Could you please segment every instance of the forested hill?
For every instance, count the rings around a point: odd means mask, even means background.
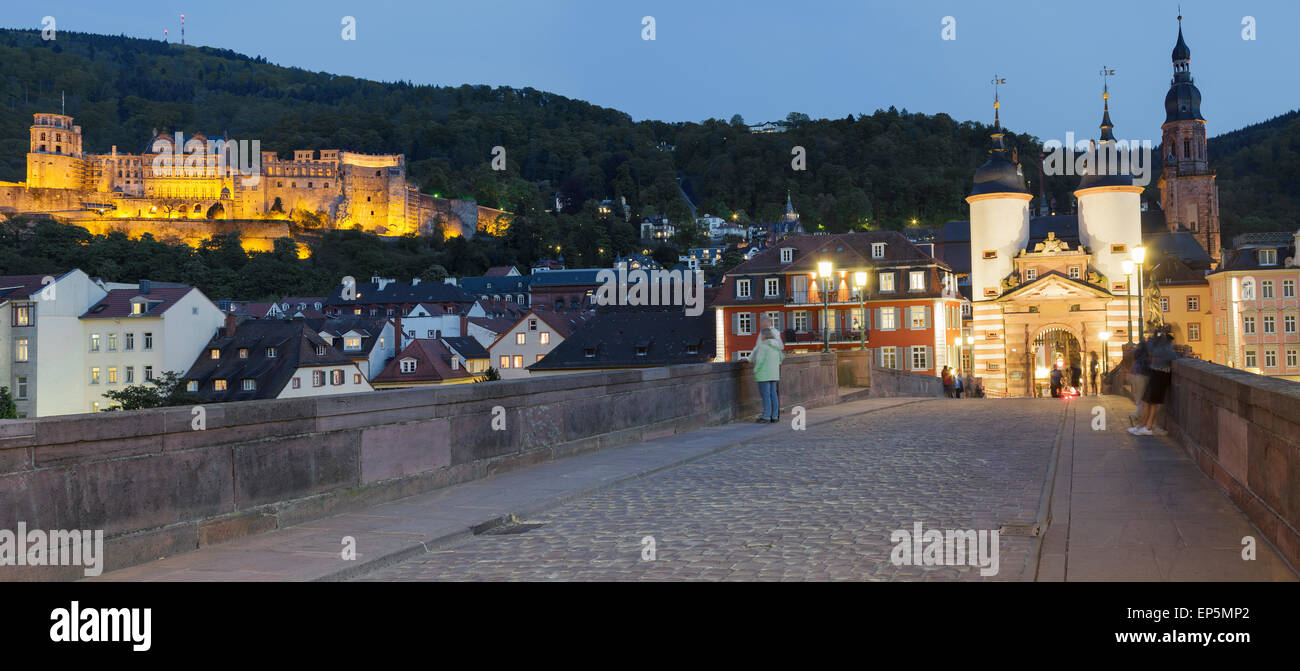
[[[552,238],[576,252],[600,239],[617,248],[626,246],[630,230],[584,233],[599,200],[626,198],[635,216],[664,212],[679,222],[688,212],[676,179],[698,199],[699,212],[762,221],[777,219],[789,190],[807,226],[840,232],[866,223],[872,227],[929,226],[964,217],[972,172],[986,157],[988,126],[892,109],[835,120],[814,120],[792,112],[785,133],[750,134],[739,117],[695,123],[635,122],[625,113],[533,89],[417,86],[401,82],[384,83],[278,66],[231,51],[132,38],[62,32],[48,43],[34,30],[0,30],[0,169],[0,180],[22,180],[31,113],[57,111],[64,93],[67,111],[83,128],[86,152],[140,151],[155,127],[260,140],[264,150],[335,149],[407,155],[408,173],[426,192],[465,197],[521,214],[533,241]],[[1236,227],[1294,229],[1293,211],[1296,198],[1296,125],[1294,114],[1210,141],[1224,188],[1222,206],[1226,240]],[[1020,150],[1031,189],[1036,195],[1038,138],[1009,132],[1009,142]],[[1068,205],[1077,177],[1048,177],[1046,190],[1059,203]],[[508,171],[489,169],[494,145],[506,148]],[[792,147],[806,149],[807,170],[792,170]],[[570,216],[546,215],[558,191]]]

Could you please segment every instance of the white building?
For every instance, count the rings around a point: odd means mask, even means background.
[[[540,360],[584,322],[586,313],[563,313],[536,309],[528,312],[510,328],[499,336],[488,348],[491,365],[495,366],[502,379],[510,379],[530,377],[530,372],[525,368]]]

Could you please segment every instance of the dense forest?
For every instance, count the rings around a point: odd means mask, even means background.
[[[385,241],[325,236],[314,260],[298,268],[305,287],[340,274],[330,261],[331,248],[364,243],[380,256],[358,258],[346,274],[379,272],[402,277],[439,264],[453,274],[480,272],[486,263],[526,263],[560,252],[572,266],[604,264],[615,254],[641,250],[634,224],[648,214],[665,214],[679,222],[690,217],[685,192],[702,213],[760,222],[778,219],[789,191],[809,230],[925,227],[964,217],[972,172],[986,157],[988,125],[890,109],[827,121],[792,112],[780,133],[750,133],[741,117],[688,122],[633,121],[628,114],[537,90],[481,86],[440,87],[372,81],[284,67],[226,50],[123,37],[61,32],[56,41],[44,42],[36,30],[0,30],[0,123],[0,180],[22,181],[31,113],[65,109],[83,128],[87,152],[140,151],[155,127],[257,140],[286,158],[292,150],[329,148],[406,155],[408,175],[427,193],[469,198],[519,215],[505,239],[460,241],[452,251],[434,241]],[[1300,123],[1295,113],[1210,140],[1210,151],[1220,175],[1225,242],[1244,230],[1290,230],[1298,226],[1293,214],[1300,192]],[[197,279],[200,265],[223,276],[222,268],[207,264],[224,250],[234,258],[228,241],[213,240],[211,246],[156,268],[179,268],[173,279],[226,289],[213,295],[265,296],[243,277]],[[104,276],[132,278],[122,247],[130,242],[102,237],[84,244],[106,250]],[[1008,131],[1008,142],[1019,151],[1032,192],[1040,191],[1032,161],[1042,147],[1037,137]],[[1077,177],[1047,177],[1043,188],[1067,212]],[[603,199],[628,202],[631,225],[618,216],[601,219],[595,206]],[[508,170],[491,171],[492,149],[505,147]],[[806,170],[792,169],[793,148],[806,149]],[[268,255],[244,255],[245,263],[262,262]],[[676,243],[698,242],[687,230]],[[168,245],[150,240],[145,247],[157,251]]]

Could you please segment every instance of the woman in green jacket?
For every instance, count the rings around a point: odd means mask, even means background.
[[[751,354],[750,359],[753,364],[755,378],[758,384],[760,396],[762,400],[762,414],[757,423],[776,423],[780,407],[777,386],[780,376],[780,365],[784,357],[781,344],[774,329],[768,328],[761,331],[755,348]]]

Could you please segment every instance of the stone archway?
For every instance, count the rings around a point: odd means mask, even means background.
[[[1044,388],[1051,390],[1051,371],[1058,366],[1062,367],[1065,386],[1077,387],[1080,394],[1086,394],[1088,354],[1086,337],[1079,329],[1066,323],[1054,322],[1040,325],[1029,340],[1030,360],[1026,374],[1031,381],[1030,388],[1035,396],[1041,395]]]

